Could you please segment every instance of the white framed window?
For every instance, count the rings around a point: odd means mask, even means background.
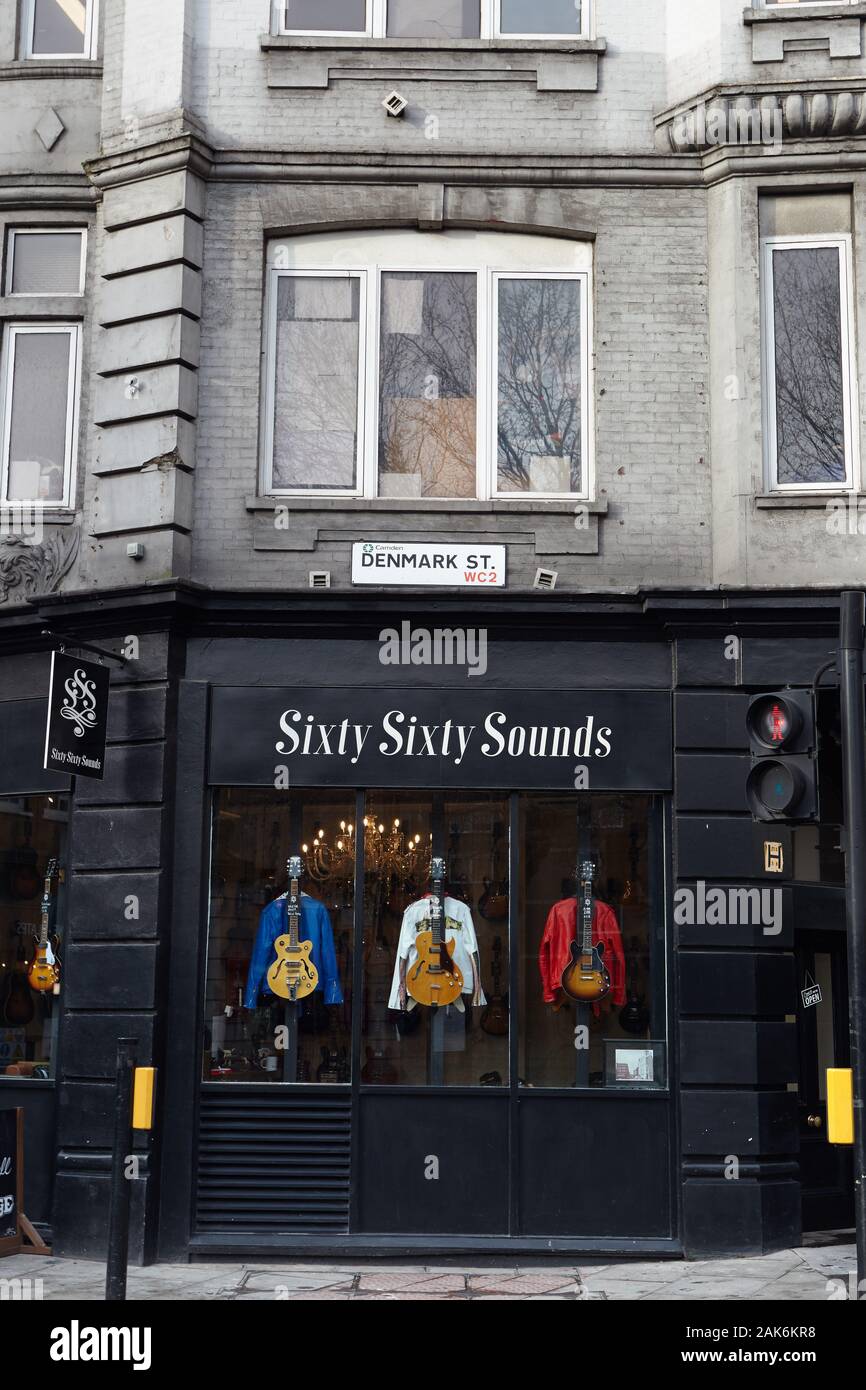
[[[376,231],[326,234],[271,243],[268,253],[260,490],[266,495],[353,496],[412,499],[585,498],[592,496],[592,250],[588,244],[520,234]]]
[[[91,59],[97,57],[98,11],[99,0],[21,0],[23,58],[38,60],[74,58]]]
[[[346,37],[471,39],[512,38],[547,39],[589,37],[591,0],[278,0],[279,33],[299,35],[329,35]]]
[[[2,504],[34,502],[59,509],[73,506],[80,379],[81,325],[31,322],[7,323],[2,345],[2,375],[0,379],[0,438],[2,449]]]
[[[860,3],[860,0],[762,0],[763,7],[772,9],[807,8],[821,8],[831,5],[835,6],[849,4]]]
[[[49,297],[83,295],[85,286],[86,258],[86,230],[45,226],[34,228],[12,228],[8,236],[5,293],[10,296]]]
[[[762,241],[764,421],[767,485],[772,490],[791,492],[837,491],[858,488],[860,472],[851,236],[825,236],[792,235],[767,237]]]

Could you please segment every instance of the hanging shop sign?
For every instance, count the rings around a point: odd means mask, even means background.
[[[457,545],[434,543],[362,542],[352,544],[352,583],[356,585],[392,586],[397,585],[452,587],[483,589],[505,587],[506,549],[499,545]]]
[[[801,991],[801,995],[803,1007],[807,1008],[816,1006],[822,1002],[822,993],[821,988],[808,971],[804,982],[805,986]]]
[[[52,655],[43,768],[49,770],[101,780],[104,776],[110,675],[107,667],[56,651]]]
[[[451,690],[309,690],[221,686],[212,691],[209,780],[214,785],[437,787],[460,788],[614,790],[668,790],[671,786],[671,706],[668,692],[518,691],[484,694]]]

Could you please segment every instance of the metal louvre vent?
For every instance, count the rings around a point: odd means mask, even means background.
[[[227,1088],[219,1094],[204,1091],[201,1098],[196,1207],[196,1227],[199,1232],[236,1230],[299,1233],[327,1230],[341,1232],[348,1230],[349,1214],[351,1106],[350,1096],[273,1094],[267,1095],[232,1092]]]

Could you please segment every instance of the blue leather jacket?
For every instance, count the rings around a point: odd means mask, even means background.
[[[325,1004],[342,1004],[343,996],[338,973],[331,920],[325,905],[302,893],[301,900],[299,935],[301,940],[312,942],[311,960],[318,972],[318,988],[323,990]],[[244,1006],[249,1009],[257,1007],[260,992],[267,1001],[275,998],[267,983],[267,972],[276,958],[274,942],[280,936],[288,933],[287,902],[285,898],[277,898],[265,907],[261,914],[244,996]]]

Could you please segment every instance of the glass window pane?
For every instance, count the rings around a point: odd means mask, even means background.
[[[58,293],[79,294],[81,290],[81,266],[82,232],[37,233],[16,232],[13,242],[12,294],[41,294]]]
[[[369,793],[366,810],[365,838],[364,1033],[362,1080],[368,1084],[499,1086],[508,1082],[508,803],[500,793]],[[419,1001],[428,972],[424,937],[430,930],[431,859],[434,840],[445,862],[443,930],[450,956],[461,976],[455,999],[440,1008]]]
[[[642,795],[537,793],[521,795],[519,912],[522,986],[519,1055],[521,1084],[538,1087],[622,1087],[666,1084],[663,931],[657,902],[656,846],[651,798]],[[586,953],[583,948],[584,901],[589,904]],[[570,973],[566,990],[563,977],[573,963],[578,969]],[[592,876],[582,873],[585,862],[592,864]],[[582,1003],[574,996],[582,991],[588,996]]]
[[[64,475],[67,447],[67,424],[70,356],[72,341],[70,333],[20,333],[15,336],[11,413],[8,500],[35,500],[62,502],[64,493]]]
[[[395,37],[471,38],[480,36],[480,0],[388,0],[388,14],[387,35]]]
[[[582,0],[501,0],[500,31],[504,34],[576,35],[581,33],[581,20]]]
[[[499,491],[551,493],[581,491],[581,282],[574,280],[532,279],[523,280],[502,278],[498,285],[498,407],[497,434]]]
[[[477,279],[474,274],[443,272],[386,272],[382,277],[380,356],[379,491],[382,496],[459,498],[476,496],[476,411]]]
[[[836,248],[783,248],[773,251],[773,293],[777,451],[777,482],[783,484],[844,482],[846,477],[841,313],[840,254]]]
[[[359,340],[359,286],[358,279],[280,276],[278,283],[276,342],[273,486],[277,489],[352,489],[356,486]]]
[[[285,27],[289,30],[320,32],[336,31],[359,32],[364,33],[367,27],[366,14],[368,0],[286,0]]]
[[[342,791],[298,791],[287,797],[285,792],[235,787],[215,791],[213,813],[213,858],[203,1051],[203,1079],[231,1082],[252,1081],[340,1084],[350,1081],[354,886],[354,793]],[[292,1003],[271,990],[270,972],[281,954],[277,942],[290,931],[285,896],[288,888],[287,861],[295,853],[303,858],[298,942],[311,942],[310,959],[316,974],[315,988],[303,998]]]
[[[4,865],[0,896],[0,1076],[46,1079],[53,1076],[56,1063],[56,1045],[61,1003],[47,975],[42,977],[38,990],[31,987],[27,976],[38,954],[38,939],[41,935],[41,900],[50,861],[63,862],[68,812],[68,797],[57,795],[0,798],[0,861]],[[51,900],[46,932],[48,948],[43,954],[46,965],[56,971],[55,980],[63,989],[63,890],[55,873],[51,880]]]
[[[35,0],[35,19],[32,50],[34,54],[84,55],[87,12],[86,0]]]

